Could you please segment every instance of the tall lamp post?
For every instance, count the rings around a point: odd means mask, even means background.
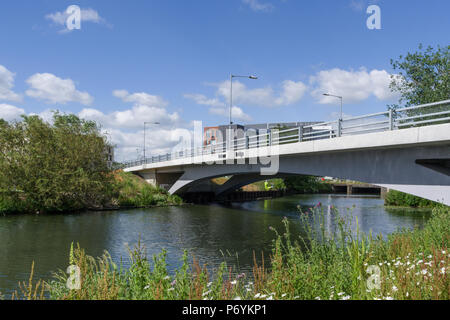
[[[246,78],[254,80],[257,80],[258,78],[258,77],[250,75],[251,76],[244,76],[230,74],[230,108],[229,112],[230,128],[231,130],[231,125],[233,124],[232,119],[232,113],[233,101],[232,103],[233,95],[232,91],[233,87],[233,78]]]
[[[144,163],[146,160],[146,125],[149,124],[158,125],[161,123],[157,122],[144,122],[144,144],[143,151],[144,159]]]
[[[341,103],[340,106],[340,120],[343,120],[343,97],[341,96],[325,93],[322,95],[326,96],[335,97],[335,98],[339,98]]]

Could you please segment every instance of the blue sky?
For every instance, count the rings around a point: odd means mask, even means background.
[[[197,120],[208,126],[228,123],[229,73],[258,75],[259,80],[239,79],[234,82],[234,121],[241,123],[258,123],[284,121],[317,121],[335,119],[339,108],[338,100],[322,97],[324,91],[344,96],[344,114],[357,115],[384,110],[397,97],[389,91],[390,59],[417,49],[419,43],[435,46],[449,45],[450,23],[448,17],[450,2],[443,0],[417,1],[320,0],[310,1],[288,0],[172,0],[86,1],[17,0],[2,2],[0,6],[0,38],[2,42],[0,53],[0,116],[8,120],[18,119],[21,113],[38,114],[47,119],[50,111],[56,109],[99,121],[117,145],[118,159],[135,158],[143,143],[143,121],[159,121],[161,125],[152,129],[147,147],[154,153],[166,151],[177,143],[179,132],[192,129],[192,121]],[[67,32],[64,13],[69,5],[78,5],[82,10],[81,29]],[[369,30],[366,25],[368,5],[377,4],[381,10],[381,30]]]

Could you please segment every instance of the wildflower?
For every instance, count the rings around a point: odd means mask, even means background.
[[[261,296],[260,294],[260,298],[264,299],[268,296],[266,294],[262,294]]]
[[[211,292],[211,290],[209,290],[207,291],[202,294],[203,297],[209,295]]]
[[[176,279],[171,282],[171,286],[174,286],[176,283]]]
[[[295,296],[294,299],[299,299],[300,297],[299,296]]]
[[[398,290],[398,288],[394,285],[392,288],[393,293],[394,292],[397,292]]]
[[[167,276],[162,279],[166,280],[169,280],[170,278],[171,277]]]
[[[344,296],[340,299],[343,300],[349,300],[350,298],[350,296],[348,295],[346,296]]]
[[[423,271],[422,269],[422,274],[425,275],[427,274],[427,270],[425,268]]]
[[[340,292],[339,294],[338,292],[338,296],[341,296],[345,294],[344,292]]]
[[[392,297],[388,296],[383,299],[387,300],[394,300]]]
[[[212,284],[212,282],[209,282],[207,285],[207,287],[210,287]]]
[[[285,293],[280,296],[283,298],[287,296],[288,295]]]
[[[247,292],[251,292],[253,290],[249,288],[246,289]]]
[[[236,282],[238,281],[234,280],[230,282],[232,285],[236,285],[238,283]]]
[[[143,288],[146,290],[150,288],[150,285],[148,285]]]
[[[445,274],[446,270],[445,267],[443,267],[440,269],[440,273],[442,274]]]
[[[319,297],[315,297],[315,300],[321,300],[321,298]]]
[[[169,291],[173,291],[175,289],[172,287],[167,290]]]
[[[238,296],[233,299],[235,300],[240,300],[242,299]]]
[[[258,293],[254,296],[255,299],[256,297],[256,299],[261,297],[261,295],[262,294]]]
[[[242,274],[237,275],[237,279],[244,278],[245,277],[245,273],[240,273]]]
[[[274,300],[273,296],[270,296],[266,299],[269,300]]]

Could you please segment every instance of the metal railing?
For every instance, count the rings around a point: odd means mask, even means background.
[[[225,158],[228,151],[236,151],[284,144],[305,142],[317,140],[330,139],[344,136],[386,131],[446,123],[450,122],[450,100],[447,100],[438,102],[403,108],[395,109],[391,109],[387,111],[316,124],[281,130],[269,130],[265,133],[257,135],[246,135],[240,139],[232,139],[230,146],[225,142],[169,153],[163,155],[153,156],[144,160],[130,161],[124,163],[124,167],[127,168],[149,164],[204,155],[212,155],[216,154],[220,157]]]

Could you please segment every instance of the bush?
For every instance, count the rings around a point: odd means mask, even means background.
[[[425,199],[409,194],[394,190],[390,190],[386,195],[385,200],[385,206],[405,206],[418,208],[431,207],[436,207],[440,205],[439,203],[429,200]]]

